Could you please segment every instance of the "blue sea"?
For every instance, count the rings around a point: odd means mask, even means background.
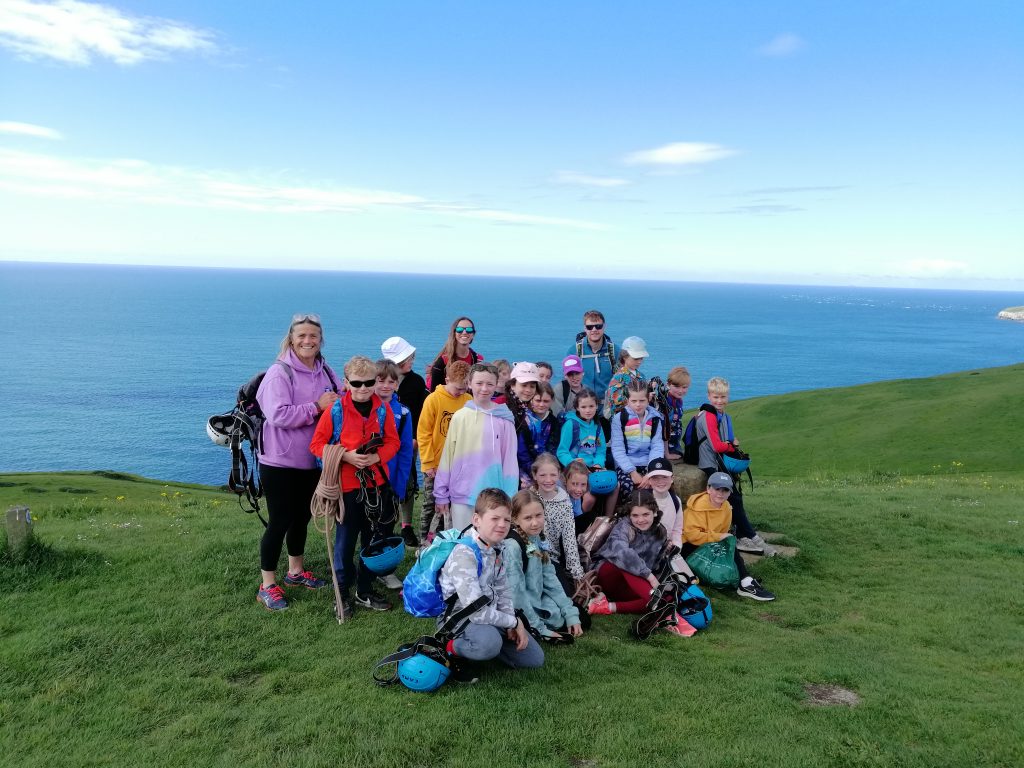
[[[647,375],[664,375],[672,365],[686,364],[696,381],[686,406],[699,405],[705,380],[715,374],[731,380],[733,399],[1010,364],[1024,360],[1024,325],[995,318],[999,309],[1024,303],[1019,293],[512,278],[0,263],[0,349],[4,366],[0,382],[0,471],[111,469],[167,480],[221,484],[226,480],[230,455],[205,436],[206,418],[231,408],[238,385],[273,362],[293,312],[317,312],[324,320],[326,358],[339,369],[353,353],[378,358],[380,341],[401,334],[418,348],[417,371],[434,359],[454,318],[468,314],[478,329],[475,347],[484,357],[560,361],[581,326],[582,311],[593,307],[605,312],[608,333],[616,342],[631,334],[645,338],[651,355],[642,368]]]

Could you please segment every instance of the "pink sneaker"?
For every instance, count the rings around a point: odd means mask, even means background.
[[[587,612],[591,615],[608,615],[612,614],[611,606],[605,594],[603,592],[588,602],[587,607]]]
[[[687,622],[677,613],[673,624],[666,627],[666,631],[672,634],[683,637],[691,637],[697,633],[697,630]]]

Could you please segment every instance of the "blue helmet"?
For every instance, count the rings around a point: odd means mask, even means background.
[[[405,552],[404,540],[398,536],[393,536],[382,540],[373,542],[359,553],[365,568],[378,575],[387,575],[393,573],[404,558]]]
[[[617,487],[618,481],[616,473],[611,470],[599,470],[591,473],[589,477],[589,490],[592,494],[601,495],[609,494]]]
[[[429,646],[420,646],[416,654],[406,659],[399,661],[397,665],[397,674],[400,681],[410,690],[420,692],[431,692],[438,689],[447,679],[450,673],[446,656],[440,651]]]
[[[681,617],[694,628],[699,630],[707,627],[712,619],[712,609],[710,601],[697,585],[690,585],[685,591],[680,594],[678,602],[678,612]]]
[[[726,471],[731,474],[737,475],[747,470],[750,464],[750,457],[745,454],[741,454],[734,456],[727,454],[722,454],[722,460]]]

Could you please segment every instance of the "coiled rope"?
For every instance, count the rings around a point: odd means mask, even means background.
[[[311,513],[316,529],[324,534],[327,548],[335,597],[335,613],[339,624],[344,623],[344,615],[342,601],[334,559],[334,550],[330,534],[332,528],[344,520],[344,506],[340,485],[340,474],[342,459],[346,450],[340,445],[325,445],[322,458],[322,473],[312,498],[310,506]]]

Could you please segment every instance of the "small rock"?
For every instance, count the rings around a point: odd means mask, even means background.
[[[807,695],[806,703],[810,706],[857,706],[861,701],[861,697],[853,691],[836,685],[826,684],[809,684],[804,684],[804,690]]]

